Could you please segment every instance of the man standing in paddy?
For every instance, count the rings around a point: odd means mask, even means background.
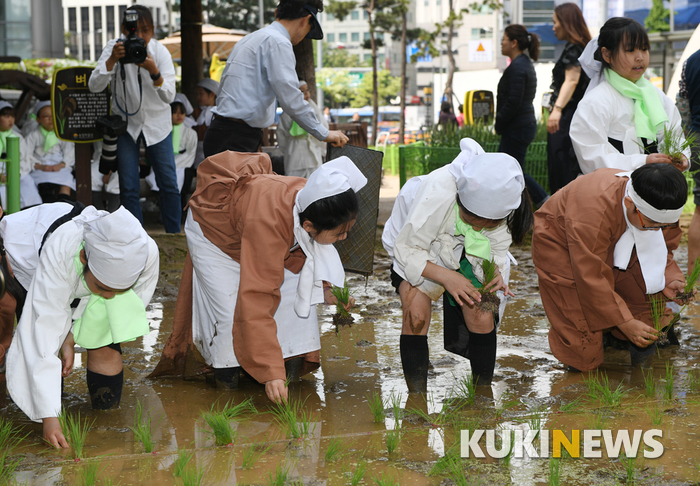
[[[319,140],[341,147],[347,143],[348,137],[339,131],[330,131],[321,124],[299,90],[293,47],[305,38],[322,39],[323,33],[316,17],[317,13],[323,9],[322,0],[281,0],[275,12],[276,20],[272,24],[249,35],[237,43],[228,60],[222,75],[213,119],[204,139],[204,153],[206,157],[228,150],[240,152],[258,152],[262,142],[262,129],[274,123],[276,105],[275,99],[286,113],[305,130]]]

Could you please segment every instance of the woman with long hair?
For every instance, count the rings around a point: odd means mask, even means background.
[[[590,80],[582,70],[578,60],[591,38],[586,22],[579,7],[573,3],[565,3],[556,7],[553,16],[553,30],[558,40],[567,42],[552,72],[552,96],[550,104],[550,113],[547,123],[547,149],[549,188],[552,194],[575,179],[581,171],[574,153],[569,135],[570,124],[579,102],[583,97]]]
[[[503,55],[510,58],[511,62],[504,72],[498,85],[497,94],[497,106],[495,126],[496,133],[502,136],[498,151],[513,156],[523,168],[528,147],[535,137],[537,126],[533,102],[537,85],[537,79],[533,64],[539,57],[539,39],[537,35],[530,33],[521,25],[514,24],[506,27],[501,44],[501,51]],[[534,203],[540,208],[548,196],[544,189],[530,176],[524,172],[526,186]]]

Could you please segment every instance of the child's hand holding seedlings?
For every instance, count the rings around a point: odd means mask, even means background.
[[[467,305],[472,306],[477,302],[481,302],[481,295],[471,282],[471,281],[458,272],[449,270],[443,268],[445,271],[439,273],[443,274],[442,280],[436,280],[441,282],[445,288],[460,306]],[[442,268],[429,262],[426,267],[433,265],[438,268]],[[424,272],[424,276],[428,277]]]
[[[500,271],[496,267],[495,277],[483,287],[484,292],[495,292],[499,290],[502,290],[506,296],[516,296],[511,290],[510,292],[509,286],[505,283]]]
[[[684,292],[685,288],[685,282],[681,280],[674,280],[667,283],[665,287],[662,292],[664,296],[670,300],[676,300],[678,295],[679,294]],[[677,303],[682,304],[681,301]]]
[[[338,305],[338,300],[336,296],[333,292],[330,283],[324,283],[324,303],[328,305]],[[355,305],[355,300],[353,296],[349,296],[347,304],[341,303],[344,309],[349,312]]]
[[[639,320],[633,318],[617,326],[633,344],[639,347],[647,347],[654,341],[658,340],[657,331],[652,327]]]

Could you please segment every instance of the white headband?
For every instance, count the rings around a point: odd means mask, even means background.
[[[351,160],[345,155],[324,164],[318,169],[312,173],[303,189],[300,190],[297,196],[296,204],[299,212],[305,211],[313,202],[345,192],[349,189],[353,189],[355,194],[366,185],[367,179]]]
[[[582,54],[578,59],[581,67],[590,80],[586,92],[587,93],[599,84],[601,78],[602,64],[600,61],[594,59],[594,55],[598,48],[598,36],[595,36],[586,46]]]
[[[455,179],[457,187],[457,194],[462,205],[470,212],[480,217],[495,220],[503,219],[520,206],[522,193],[525,186],[523,173],[517,160],[507,154],[499,153],[485,153],[479,144],[472,140],[466,138],[461,140],[460,145],[462,151],[450,165],[448,169]]]
[[[50,108],[51,104],[51,101],[45,100],[47,101],[41,101],[35,104],[34,109],[34,113],[38,118],[39,112],[39,111],[45,107],[49,106]]]
[[[186,96],[182,93],[177,93],[172,103],[180,103],[184,106],[185,114],[188,116],[192,114],[193,112],[193,108],[190,102]]]
[[[654,222],[666,224],[674,223],[678,221],[683,211],[684,205],[677,209],[670,209],[664,210],[655,208],[638,195],[634,189],[631,177],[630,178],[627,187],[627,193],[639,211]]]

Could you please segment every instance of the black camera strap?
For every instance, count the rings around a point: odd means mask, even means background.
[[[138,67],[137,76],[139,88],[139,104],[137,109],[132,113],[128,112],[127,100],[126,79],[125,69],[124,64],[120,62],[120,71],[123,89],[124,97],[124,102],[125,108],[121,107],[118,101],[118,97],[116,95],[116,89],[114,90],[115,94],[115,103],[117,107],[122,113],[128,117],[134,115],[139,112],[142,104],[142,80],[140,74],[140,67]]]

